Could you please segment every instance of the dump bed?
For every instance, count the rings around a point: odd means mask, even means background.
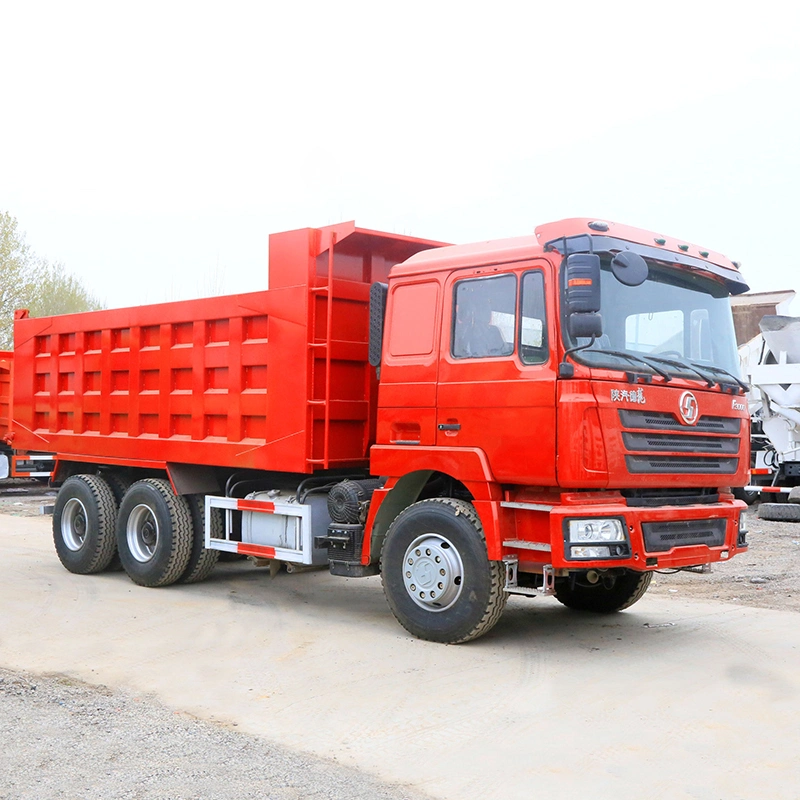
[[[9,431],[10,400],[12,382],[13,352],[0,350],[0,444],[4,443]]]
[[[374,436],[376,387],[375,371],[368,366],[368,301],[371,282],[386,280],[391,266],[438,243],[356,228],[352,222],[323,228],[293,231],[270,236],[269,289],[252,293],[35,319],[20,311],[15,325],[14,448],[56,452],[61,459],[158,467],[170,462],[310,473],[317,469],[364,465]]]

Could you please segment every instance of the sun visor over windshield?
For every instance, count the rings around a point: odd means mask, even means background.
[[[679,265],[707,273],[721,279],[730,294],[737,295],[748,291],[749,287],[737,270],[691,256],[607,236],[594,236],[585,234],[555,239],[545,243],[545,251],[556,251],[565,256],[575,253],[587,253],[615,255],[624,251],[636,253],[646,259],[668,265]]]

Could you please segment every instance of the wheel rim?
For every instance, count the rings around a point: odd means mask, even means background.
[[[126,527],[126,535],[129,551],[138,562],[146,562],[150,560],[157,550],[160,532],[157,521],[151,509],[147,505],[139,504],[129,514]]]
[[[72,551],[77,551],[82,548],[86,540],[88,523],[86,509],[82,502],[76,498],[71,498],[66,503],[63,510],[61,520],[61,531],[64,544]]]
[[[417,605],[426,610],[434,612],[441,612],[451,607],[457,600],[461,593],[463,584],[463,564],[459,553],[449,540],[439,534],[429,533],[416,538],[407,549],[403,561],[403,580],[408,595]]]

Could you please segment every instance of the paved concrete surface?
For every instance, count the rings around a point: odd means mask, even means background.
[[[467,646],[444,646],[413,640],[392,619],[377,579],[346,580],[320,572],[275,576],[239,561],[222,565],[206,584],[148,590],[133,585],[122,572],[86,577],[67,574],[53,553],[48,519],[0,517],[0,666],[42,673],[62,673],[89,682],[151,694],[170,707],[230,725],[300,751],[321,755],[440,798],[503,800],[535,796],[693,799],[800,798],[800,616],[794,613],[647,597],[626,613],[600,618],[568,611],[550,598],[513,598],[500,624],[487,636]]]

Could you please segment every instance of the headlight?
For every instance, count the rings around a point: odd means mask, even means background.
[[[617,519],[589,519],[585,520],[570,520],[568,524],[569,543],[622,542],[626,541],[625,531],[621,521]]]
[[[566,519],[564,531],[566,558],[583,560],[600,559],[617,559],[630,557],[630,545],[625,521],[617,518]]]

